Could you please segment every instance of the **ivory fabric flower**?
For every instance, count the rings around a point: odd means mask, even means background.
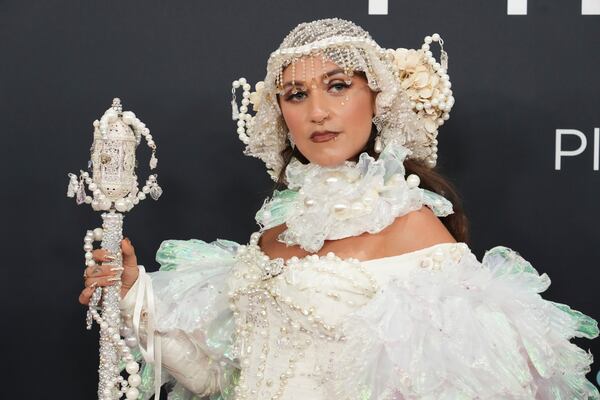
[[[422,120],[427,131],[432,134],[436,134],[439,124],[438,119],[443,115],[444,111],[437,106],[444,98],[442,91],[444,87],[442,82],[439,76],[433,68],[427,61],[427,56],[423,50],[416,50],[412,49],[398,48],[393,53],[395,66],[397,67],[401,82],[401,86],[406,92],[412,104],[414,109]]]
[[[253,112],[257,112],[260,106],[262,97],[262,93],[264,88],[264,81],[260,81],[256,83],[255,88],[255,92],[250,93],[249,100],[250,102],[253,106]]]

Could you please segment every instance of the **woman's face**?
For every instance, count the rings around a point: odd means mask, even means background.
[[[331,61],[321,62],[320,58],[306,56],[295,62],[295,92],[292,84],[293,68],[290,64],[283,70],[283,95],[279,95],[279,103],[283,116],[292,138],[299,151],[311,162],[324,166],[335,166],[355,157],[365,146],[370,136],[375,106],[375,93],[371,90],[362,74],[354,74],[353,78],[345,74],[342,69]]]

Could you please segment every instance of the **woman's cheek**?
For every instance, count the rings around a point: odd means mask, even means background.
[[[297,110],[292,109],[294,108],[284,106],[282,109],[282,113],[283,117],[288,129],[293,136],[297,135],[300,130],[299,114]]]
[[[366,96],[357,95],[346,104],[343,111],[343,119],[348,122],[347,125],[350,129],[357,130],[362,130],[366,126],[370,129],[372,118],[372,112],[371,99]]]

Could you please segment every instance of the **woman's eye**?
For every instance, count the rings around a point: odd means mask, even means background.
[[[306,96],[306,93],[302,91],[296,91],[298,92],[288,94],[286,97],[286,100],[291,101],[298,101],[302,99]]]
[[[343,82],[337,82],[330,85],[330,90],[331,90],[335,93],[340,92],[349,87],[351,86]]]

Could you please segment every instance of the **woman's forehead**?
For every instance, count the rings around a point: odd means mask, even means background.
[[[295,63],[287,65],[283,71],[283,79],[288,80],[294,77],[299,81],[303,80],[303,78],[310,80],[314,78],[318,78],[325,74],[331,75],[331,73],[344,73],[344,69],[330,60],[329,60],[319,55],[308,56],[308,55],[296,59]]]

